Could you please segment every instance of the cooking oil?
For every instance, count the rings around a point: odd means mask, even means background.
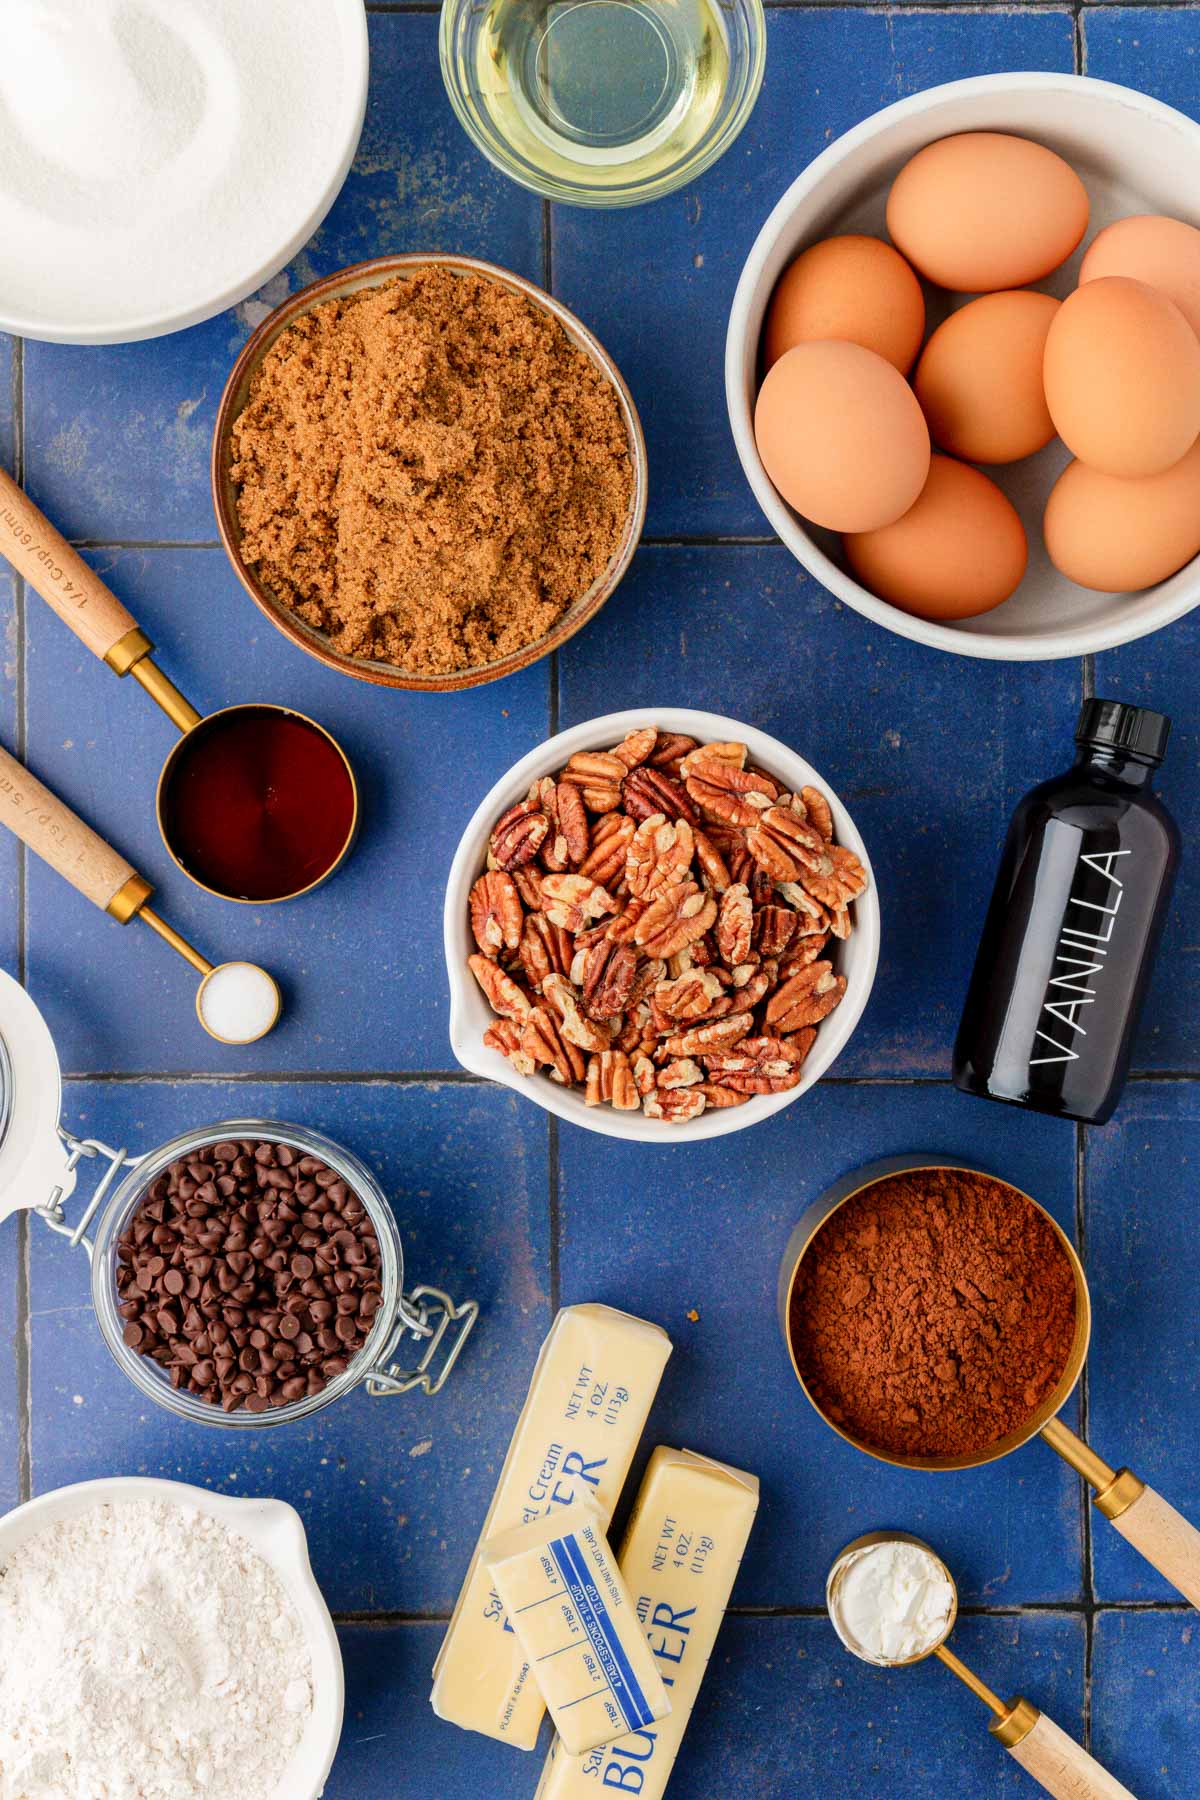
[[[520,159],[547,177],[598,192],[650,183],[665,170],[684,164],[705,138],[721,108],[729,78],[730,49],[720,7],[711,0],[493,0],[473,41],[474,64],[469,83],[492,128]]]

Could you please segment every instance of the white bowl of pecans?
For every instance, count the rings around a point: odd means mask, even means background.
[[[879,956],[879,908],[865,846],[839,798],[805,760],[763,732],[719,715],[659,707],[607,715],[560,733],[516,764],[482,801],[459,843],[446,888],[444,937],[451,996],[450,1039],[459,1063],[477,1075],[504,1083],[566,1121],[605,1135],[642,1142],[676,1143],[720,1136],[770,1117],[813,1085],[848,1042],[869,997]]]

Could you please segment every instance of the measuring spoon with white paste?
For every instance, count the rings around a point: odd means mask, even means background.
[[[122,924],[139,918],[202,976],[195,1004],[200,1023],[218,1042],[246,1045],[266,1035],[278,1020],[282,999],[273,977],[256,965],[242,960],[213,965],[146,903],[154,889],[129,863],[8,752],[0,746],[0,819],[33,851],[83,895]]]
[[[905,1667],[934,1655],[987,1706],[992,1714],[989,1729],[1020,1766],[1057,1800],[1135,1800],[1134,1796],[1074,1740],[1022,1696],[1006,1703],[945,1644],[957,1619],[957,1589],[949,1569],[926,1543],[901,1532],[874,1532],[854,1541],[836,1557],[827,1581],[826,1600],[830,1619],[844,1646],[859,1659],[879,1667]]]

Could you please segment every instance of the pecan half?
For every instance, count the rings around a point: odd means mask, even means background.
[[[550,975],[543,984],[543,995],[548,1008],[553,1012],[567,1041],[590,1053],[598,1053],[612,1046],[613,1027],[601,1024],[587,1017],[581,1009],[579,995],[569,979],[560,975]]]
[[[748,889],[743,883],[729,886],[721,898],[716,929],[717,948],[726,965],[731,966],[745,962],[750,954],[754,924],[754,914]]]
[[[667,1090],[656,1088],[643,1098],[643,1110],[646,1117],[670,1123],[685,1123],[699,1117],[705,1109],[706,1101],[703,1092],[697,1087]]]
[[[659,732],[654,750],[648,759],[651,766],[664,769],[669,773],[678,777],[680,765],[685,757],[696,748],[696,740],[683,734]]]
[[[493,829],[489,842],[491,854],[500,870],[510,871],[529,863],[538,853],[550,830],[550,821],[534,802],[527,800],[515,804],[502,815]]]
[[[747,982],[738,990],[736,1002],[740,1010],[751,1010],[775,988],[778,978],[780,965],[773,959],[768,959],[752,972]]]
[[[520,944],[524,914],[516,885],[507,873],[497,870],[485,873],[474,884],[470,892],[469,905],[472,929],[479,948],[487,957],[497,958],[502,950],[514,954]]]
[[[567,1040],[558,1021],[548,1009],[540,1006],[533,1009],[525,1023],[520,1046],[522,1053],[538,1065],[549,1065],[550,1077],[564,1086],[583,1080],[586,1069],[586,1059],[579,1048]]]
[[[706,819],[744,828],[753,824],[758,814],[775,802],[779,789],[769,778],[741,768],[731,762],[708,756],[705,751],[698,751],[687,759],[686,789]]]
[[[724,893],[731,884],[732,879],[729,868],[710,832],[697,827],[693,832],[695,859],[704,880],[709,887],[719,895]],[[739,833],[738,849],[745,849]]]
[[[611,890],[624,875],[627,851],[636,829],[634,821],[620,814],[608,813],[597,818],[592,829],[590,851],[579,867],[579,872]]]
[[[630,944],[615,944],[605,937],[582,952],[580,983],[585,1007],[596,1018],[611,1019],[625,1011],[630,999],[639,960],[637,952]]]
[[[660,981],[654,989],[654,1004],[665,1020],[680,1023],[695,1021],[708,1016],[716,1002],[723,998],[724,992],[721,982],[711,970],[690,970],[669,981]]]
[[[638,921],[634,934],[635,941],[649,955],[666,959],[693,944],[706,933],[716,919],[717,905],[716,899],[690,881],[675,885],[651,903]]]
[[[673,1056],[699,1056],[708,1061],[712,1054],[730,1049],[746,1038],[753,1025],[753,1015],[748,1011],[738,1011],[709,1024],[701,1024],[686,1032],[667,1039],[665,1048]]]
[[[548,870],[556,872],[579,867],[587,857],[590,845],[590,829],[586,811],[579,789],[567,782],[555,783],[547,779],[538,785],[541,789],[541,805],[551,824],[551,830],[541,850],[541,860]]]
[[[523,1076],[531,1076],[535,1071],[536,1063],[521,1050],[522,1026],[510,1019],[497,1019],[483,1034],[484,1045],[497,1051],[507,1058],[517,1072]]]
[[[749,749],[744,743],[733,741],[714,741],[696,747],[682,763],[682,772],[685,778],[691,774],[697,765],[706,762],[719,762],[739,771],[745,767]]]
[[[795,937],[798,922],[796,913],[791,907],[768,905],[759,908],[754,915],[753,938],[754,946],[763,957],[779,957]]]
[[[707,1109],[717,1110],[745,1104],[751,1096],[712,1082],[703,1082],[698,1091],[705,1096]]]
[[[718,1084],[744,1094],[763,1094],[784,1091],[798,1085],[802,1074],[803,1055],[790,1044],[777,1037],[764,1036],[745,1040],[734,1049],[706,1056],[704,1060],[710,1077]]]
[[[821,904],[832,911],[838,910],[863,893],[867,885],[867,878],[861,862],[853,852],[843,846],[830,844],[823,847],[824,853],[817,867],[803,872],[800,878],[806,891]]]
[[[572,756],[559,779],[580,789],[585,806],[591,811],[601,813],[615,810],[621,803],[621,785],[627,771],[624,763],[614,754],[602,752],[580,752]]]
[[[746,833],[746,844],[758,864],[775,884],[789,882],[802,877],[804,871],[817,868],[826,853],[824,842],[816,831],[790,807],[770,806]]]
[[[833,842],[833,821],[831,808],[825,795],[812,786],[806,786],[801,789],[800,796],[806,808],[809,820],[826,842]]]
[[[604,887],[590,878],[579,873],[547,874],[541,882],[541,907],[551,922],[570,932],[578,932],[584,928],[586,921],[617,910],[617,903]]]
[[[644,727],[630,731],[621,743],[614,747],[612,753],[624,766],[626,770],[632,770],[650,759],[656,747],[659,734],[654,727]]]
[[[638,1110],[640,1099],[628,1057],[622,1050],[607,1050],[589,1059],[585,1099],[587,1105],[611,1104],[616,1110]]]
[[[514,869],[511,874],[523,904],[529,910],[540,909],[541,879],[541,872],[534,864],[530,863]]]
[[[846,990],[846,978],[835,975],[831,963],[822,960],[814,962],[798,971],[780,987],[767,1003],[765,1017],[767,1025],[782,1034],[794,1032],[805,1026],[816,1025],[839,1004]]]
[[[626,813],[640,821],[644,821],[659,812],[671,820],[685,820],[692,824],[698,823],[698,813],[681,784],[662,770],[642,767],[632,771],[625,781],[624,802]]]
[[[672,884],[686,879],[695,849],[692,827],[685,819],[671,824],[660,811],[645,819],[637,828],[626,852],[625,878],[631,893],[638,897],[650,897]]]
[[[680,1089],[697,1085],[703,1081],[704,1075],[699,1065],[692,1058],[680,1058],[666,1063],[658,1072],[657,1085],[660,1090]]]
[[[572,953],[571,937],[561,927],[554,925],[541,911],[526,916],[519,948],[520,960],[529,984],[537,992],[550,974],[568,974]]]
[[[804,936],[794,943],[786,958],[782,963],[780,969],[781,979],[786,982],[800,970],[817,961],[821,956],[828,942],[828,934],[820,932],[814,935]]]
[[[468,958],[468,965],[484,992],[494,1012],[502,1018],[524,1020],[531,1011],[532,1002],[515,980],[494,961],[483,954],[475,953]]]

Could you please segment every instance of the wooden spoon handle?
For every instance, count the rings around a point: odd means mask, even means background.
[[[5,471],[0,470],[0,551],[87,648],[122,674],[150,648],[132,615]],[[134,633],[131,643],[117,650]]]
[[[136,911],[151,890],[149,884],[89,826],[0,745],[0,820],[11,829],[26,845],[97,906],[125,922]]]
[[[1111,1519],[1114,1528],[1194,1606],[1200,1607],[1200,1531],[1153,1489],[1147,1486],[1125,1509]]]
[[[1056,1800],[1136,1800],[1132,1793],[1090,1756],[1088,1752],[1041,1712],[1034,1726],[1008,1753]]]

